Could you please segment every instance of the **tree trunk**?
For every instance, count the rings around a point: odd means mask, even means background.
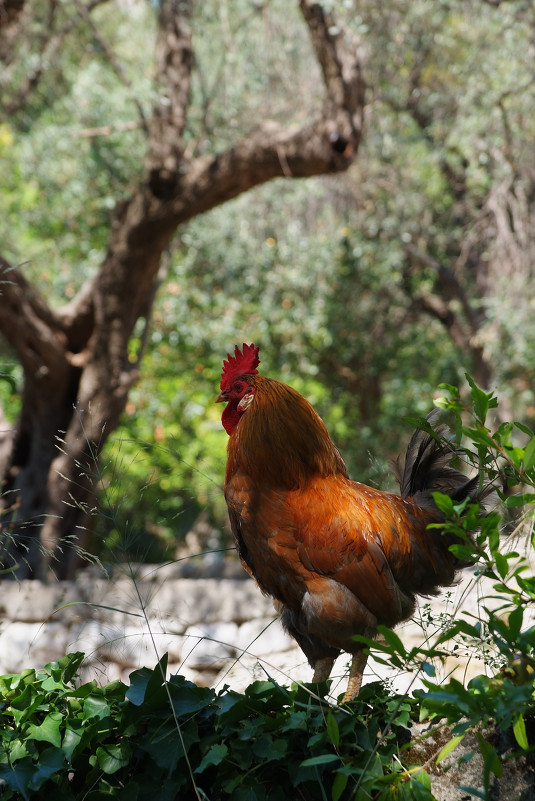
[[[116,428],[136,375],[141,353],[134,365],[129,360],[128,345],[137,321],[148,321],[161,259],[179,225],[253,187],[277,177],[305,177],[348,169],[360,144],[364,99],[364,86],[357,58],[347,52],[331,18],[317,4],[303,0],[299,3],[324,80],[325,98],[322,114],[300,129],[271,122],[262,124],[223,154],[188,160],[182,137],[187,117],[191,69],[193,61],[191,31],[192,0],[163,0],[160,6],[156,64],[160,100],[148,126],[148,139],[143,178],[128,200],[117,206],[106,255],[100,269],[68,306],[52,311],[18,270],[1,261],[0,329],[23,364],[25,380],[21,415],[14,431],[11,451],[5,467],[2,503],[3,565],[19,576],[71,575],[78,562],[98,490],[100,453],[108,436]]]

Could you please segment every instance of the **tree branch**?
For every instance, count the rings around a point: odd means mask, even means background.
[[[58,368],[65,364],[65,352],[66,338],[58,328],[53,314],[32,285],[27,281],[19,270],[0,257],[0,330],[17,354],[25,371],[33,375],[46,376],[50,373],[57,374]]]
[[[132,83],[126,74],[120,62],[112,48],[96,26],[91,15],[92,8],[91,4],[87,6],[77,0],[76,5],[77,11],[89,27],[93,37],[104,53],[107,60],[121,83],[129,89],[132,89]],[[148,129],[143,108],[136,94],[132,92],[132,99],[137,109],[140,122],[137,124],[142,126],[146,133]],[[108,0],[101,0],[105,2]]]
[[[170,204],[171,213],[180,224],[253,187],[278,177],[307,177],[346,170],[355,158],[361,138],[365,97],[365,84],[357,56],[349,54],[340,33],[332,33],[335,24],[318,3],[300,0],[300,8],[308,26],[313,46],[319,61],[327,94],[323,112],[315,121],[299,129],[268,121],[247,134],[233,147],[221,154],[201,157],[184,166],[175,195]],[[181,102],[186,99],[182,93]]]
[[[145,162],[149,185],[157,198],[166,199],[175,192],[184,150],[183,133],[186,122],[186,111],[188,106],[193,58],[191,22],[192,8],[192,0],[162,0],[158,20],[158,33],[156,51],[157,88],[159,93],[159,102],[155,105],[149,129],[149,145]]]
[[[421,251],[410,245],[406,245],[405,250],[413,265],[417,264],[431,268],[436,273],[443,297],[450,301],[457,300],[461,306],[466,321],[472,333],[477,331],[481,322],[474,311],[469,300],[467,293],[452,269],[441,264],[427,254],[422,253]]]
[[[80,354],[86,347],[94,327],[94,300],[96,281],[96,275],[85,282],[72,300],[54,312],[54,319],[67,338],[69,354]],[[73,355],[68,355],[72,362],[79,362],[79,358],[75,360]]]
[[[24,0],[0,0],[0,26],[4,26],[11,25],[18,17],[22,11],[24,6]]]
[[[407,271],[407,275],[414,266],[428,266],[436,272],[441,294],[424,291],[410,294],[412,302],[440,322],[444,326],[459,352],[470,354],[475,380],[484,387],[488,387],[493,376],[493,372],[478,338],[481,322],[472,308],[466,292],[452,270],[412,247],[407,245],[406,252],[411,264]],[[457,301],[461,311],[456,310],[451,301]]]
[[[299,4],[303,16],[308,26],[312,44],[322,71],[324,82],[327,90],[328,102],[334,111],[341,108],[354,112],[353,123],[356,128],[360,128],[362,124],[362,114],[365,86],[358,59],[350,56],[344,45],[342,33],[337,29],[332,16],[326,13],[320,4],[306,0],[300,0]]]
[[[182,223],[256,186],[278,177],[301,178],[346,170],[353,160],[353,155],[358,143],[356,132],[350,145],[345,137],[334,134],[331,119],[323,119],[295,131],[272,121],[264,124],[246,136],[232,148],[220,155],[199,158],[193,162],[188,172],[183,176],[178,196],[171,202],[170,207],[178,222]],[[338,149],[341,141],[345,145],[342,152]]]
[[[50,346],[55,353],[57,347],[68,360],[72,360],[72,354],[78,353],[85,347],[93,329],[95,277],[87,280],[73,299],[68,303],[56,310],[52,310],[33,285],[25,277],[19,268],[13,267],[0,255],[0,331],[20,358],[23,366],[34,370],[37,353],[46,362],[45,355],[51,353]]]
[[[70,33],[79,23],[79,17],[73,14],[69,21],[58,31],[54,33],[54,18],[55,6],[52,5],[47,29],[41,36],[41,42],[36,66],[28,73],[23,83],[9,101],[2,100],[2,117],[6,119],[20,111],[28,101],[29,96],[35,91],[43,77],[49,69],[56,65],[57,61],[55,54],[61,51],[63,42]],[[82,6],[84,19],[98,6],[110,0],[92,0],[86,6]],[[8,87],[10,78],[9,70],[4,70],[2,77],[2,84]]]

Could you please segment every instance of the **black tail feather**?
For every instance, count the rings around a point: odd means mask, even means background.
[[[428,430],[419,429],[413,435],[409,443],[403,466],[398,462],[396,466],[396,476],[399,482],[401,496],[412,497],[419,506],[436,509],[431,493],[439,492],[447,495],[455,501],[461,502],[468,497],[473,502],[481,502],[493,492],[493,487],[488,484],[481,486],[479,476],[469,477],[451,463],[460,461],[461,453],[454,445],[449,427],[443,422],[439,422],[443,413],[438,409],[434,409],[426,418]]]

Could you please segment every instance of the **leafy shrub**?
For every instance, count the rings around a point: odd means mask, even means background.
[[[477,565],[476,573],[493,581],[492,609],[488,597],[480,598],[478,620],[470,621],[466,618],[452,619],[424,649],[414,648],[408,652],[395,632],[381,629],[385,641],[378,643],[361,638],[380,662],[421,669],[426,690],[416,692],[420,719],[450,724],[450,738],[437,757],[437,763],[453,752],[469,732],[474,732],[483,761],[483,792],[473,787],[463,788],[478,797],[489,798],[492,774],[499,779],[502,774],[502,763],[495,749],[482,733],[485,729],[512,732],[520,754],[533,750],[528,734],[535,718],[535,628],[532,611],[535,599],[535,580],[533,573],[535,498],[535,434],[530,428],[520,423],[501,423],[493,432],[488,423],[489,413],[498,406],[496,396],[479,388],[469,375],[470,401],[464,400],[456,386],[442,385],[447,394],[436,403],[452,414],[455,433],[455,447],[459,449],[459,458],[480,471],[480,483],[492,482],[502,507],[515,513],[513,530],[509,532],[496,508],[488,513],[477,504],[455,503],[446,495],[435,493],[435,499],[446,521],[432,526],[456,534],[459,543],[450,548],[460,558]],[[487,662],[502,667],[488,675],[475,676],[466,686],[453,677],[439,685],[433,678],[432,659],[445,659],[444,644],[459,641],[473,653],[485,653]],[[513,544],[523,544],[523,554],[506,541],[513,538]],[[432,432],[426,421],[420,420],[418,424]]]
[[[438,404],[454,414],[456,439],[466,460],[479,466],[482,481],[492,479],[505,509],[517,513],[512,534],[503,531],[503,520],[497,510],[485,515],[477,505],[455,504],[447,496],[437,495],[436,499],[446,518],[446,529],[454,531],[465,543],[453,547],[460,557],[477,562],[479,574],[493,580],[493,598],[501,603],[489,609],[482,597],[479,608],[480,619],[472,623],[462,619],[454,621],[439,637],[440,645],[461,635],[477,649],[490,643],[503,667],[496,675],[474,677],[466,687],[454,679],[440,686],[426,680],[427,693],[421,695],[420,716],[453,723],[452,739],[441,756],[452,751],[470,730],[475,730],[484,763],[483,779],[485,796],[489,795],[491,773],[500,779],[502,766],[495,750],[480,732],[490,724],[503,731],[512,730],[519,750],[530,750],[526,721],[532,721],[535,714],[534,684],[535,672],[535,627],[532,616],[525,626],[525,620],[535,601],[535,578],[533,574],[533,522],[535,515],[535,434],[530,428],[520,423],[502,423],[493,432],[487,421],[490,412],[498,406],[497,398],[491,393],[484,392],[467,376],[470,387],[470,404],[464,403],[457,387],[443,385],[448,394]],[[525,542],[524,554],[513,548],[503,549],[503,540],[517,535],[516,543]]]
[[[160,799],[265,799],[285,801],[289,798],[324,799],[387,797],[392,787],[405,787],[403,798],[429,799],[429,780],[424,770],[403,768],[397,757],[400,744],[410,739],[409,723],[412,704],[407,698],[389,696],[379,684],[367,685],[351,709],[332,706],[307,686],[280,687],[268,681],[255,682],[242,694],[226,689],[217,694],[213,689],[198,687],[178,675],[164,681],[167,659],[163,658],[153,670],[144,667],[132,673],[129,687],[117,681],[101,688],[93,681],[77,687],[73,679],[84,655],[76,652],[38,671],[30,670],[0,679],[2,717],[0,761],[1,796],[6,799],[122,799],[129,801],[153,800],[156,790]]]

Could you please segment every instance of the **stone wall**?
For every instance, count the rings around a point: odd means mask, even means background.
[[[35,581],[2,580],[0,592],[0,674],[16,672],[28,667],[40,667],[69,652],[83,651],[85,656],[83,679],[95,678],[101,683],[119,678],[126,681],[133,670],[143,665],[154,666],[163,653],[168,652],[170,671],[180,673],[200,684],[209,685],[232,681],[234,686],[243,687],[257,677],[266,677],[272,663],[282,670],[293,671],[302,665],[301,678],[310,677],[310,671],[301,654],[279,624],[271,600],[266,599],[235,560],[217,564],[201,563],[117,568],[107,577],[93,567],[82,570],[75,581],[45,584]]]
[[[170,671],[182,674],[199,684],[221,687],[225,684],[242,691],[252,680],[270,677],[281,683],[311,679],[312,672],[301,652],[283,631],[270,600],[263,596],[235,559],[216,562],[192,560],[171,565],[116,568],[106,577],[94,567],[82,570],[75,581],[46,584],[30,581],[2,581],[0,593],[0,674],[16,672],[28,667],[41,667],[71,651],[83,651],[86,656],[81,679],[95,678],[101,683],[120,678],[126,681],[133,670],[144,665],[153,667],[164,652],[168,652]],[[478,598],[489,594],[489,586],[475,580],[471,571],[466,571],[463,582],[431,602],[423,600],[419,608],[420,621],[399,627],[398,632],[407,647],[423,643],[428,636],[440,630],[440,619],[465,613],[477,614]],[[460,679],[484,671],[487,666],[471,652],[458,650],[445,666],[437,665],[439,678],[455,669]],[[340,658],[333,674],[335,695],[345,689],[344,673],[349,660],[346,654]],[[396,688],[401,691],[421,685],[419,678],[407,673],[393,676]],[[365,678],[369,680],[389,674],[383,666],[372,663]]]

